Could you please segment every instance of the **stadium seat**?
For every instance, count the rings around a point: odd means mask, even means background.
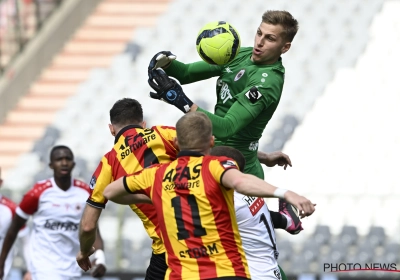
[[[374,246],[382,246],[385,241],[386,237],[385,230],[383,227],[379,226],[371,226],[368,234],[366,238],[367,238],[368,242],[369,243]]]
[[[310,240],[305,242],[304,242],[302,246],[301,253],[302,257],[309,263],[316,260],[320,255],[320,244],[316,243],[314,240]]]
[[[357,228],[353,226],[348,225],[344,225],[346,226],[343,226],[342,231],[339,236],[339,240],[344,244],[347,246],[356,244],[358,237]]]
[[[317,244],[327,244],[330,242],[331,234],[329,226],[323,225],[317,225],[314,232],[313,237]]]
[[[329,249],[329,254],[326,256],[329,256],[330,260],[330,263],[339,263],[344,260],[348,252],[348,250],[349,244],[344,242],[340,239],[337,240],[330,244]]]
[[[297,275],[306,272],[310,271],[310,262],[307,260],[301,255],[295,255],[291,260],[290,264],[290,268],[291,272]]]

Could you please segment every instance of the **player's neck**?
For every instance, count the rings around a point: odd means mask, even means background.
[[[63,190],[65,191],[69,189],[71,185],[71,176],[64,176],[66,177],[62,177],[58,178],[54,177],[54,180],[58,187]]]

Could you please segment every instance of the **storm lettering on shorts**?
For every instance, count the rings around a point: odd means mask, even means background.
[[[181,258],[193,258],[200,259],[198,258],[209,256],[214,254],[215,253],[219,253],[217,248],[217,244],[215,243],[214,243],[211,245],[203,246],[195,248],[189,248],[188,250],[180,251],[179,254]]]
[[[78,223],[68,222],[62,222],[50,220],[46,220],[44,227],[47,229],[54,230],[73,231],[77,231],[79,226],[79,224]]]

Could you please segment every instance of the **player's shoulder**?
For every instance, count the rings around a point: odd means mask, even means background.
[[[222,167],[226,169],[233,168],[237,168],[237,164],[236,161],[229,157],[225,156],[220,156],[208,155],[204,157],[204,160],[207,161],[211,162],[212,161],[219,162]]]
[[[38,198],[44,193],[49,190],[51,190],[53,186],[52,179],[53,178],[51,178],[43,180],[39,181],[38,181],[34,184],[32,188],[28,190],[29,191],[25,194],[28,195],[30,197],[34,197]]]
[[[122,143],[118,142],[117,143],[116,142],[111,150],[104,154],[100,161],[100,162],[104,162],[109,163],[110,161],[110,160],[114,159],[116,155],[116,150],[117,152],[120,148],[121,150],[121,144]]]
[[[43,191],[45,190],[53,187],[53,184],[51,178],[48,178],[48,179],[37,181],[34,185],[31,190],[38,191]]]
[[[176,130],[176,128],[172,126],[160,125],[156,125],[149,128],[152,130],[154,130],[160,133],[167,132],[167,131],[170,132],[175,132]]]
[[[77,179],[74,178],[73,181],[72,187],[73,185],[73,187],[87,191],[89,193],[90,193],[90,189],[89,185],[84,182],[84,181]]]
[[[15,209],[17,206],[17,204],[9,198],[4,196],[1,196],[0,199],[0,204],[5,206],[15,211]]]

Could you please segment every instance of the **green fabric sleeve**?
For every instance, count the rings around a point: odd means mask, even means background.
[[[222,67],[217,65],[212,65],[207,63],[203,61],[200,61],[188,64],[183,63],[175,60],[176,61],[172,61],[171,65],[167,68],[165,70],[168,75],[175,78],[182,84],[187,84],[211,78],[211,77],[220,76],[222,72]]]
[[[239,102],[235,102],[228,111],[224,117],[217,116],[205,110],[198,107],[197,111],[200,111],[206,114],[210,119],[212,123],[213,127],[213,135],[219,140],[227,140],[249,124],[253,120],[256,118],[259,113],[263,110],[264,106],[257,106],[257,112],[253,111],[251,112],[244,106]]]

